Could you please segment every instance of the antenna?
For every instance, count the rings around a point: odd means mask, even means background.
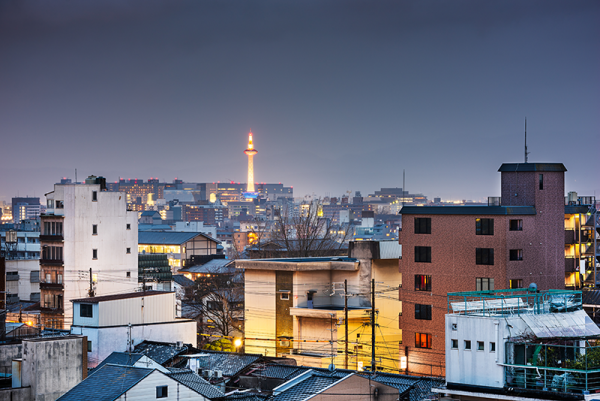
[[[405,201],[405,171],[403,168],[403,179],[402,196],[402,207],[404,207]]]
[[[524,159],[525,159],[524,162],[527,163],[528,163],[528,154],[531,153],[527,151],[527,120],[525,117],[525,134]]]

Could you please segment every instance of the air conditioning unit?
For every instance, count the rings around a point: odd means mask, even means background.
[[[214,372],[214,376],[217,378],[221,378],[223,377],[222,372],[221,370],[215,370]]]
[[[203,372],[205,373],[207,378],[212,378],[214,373],[214,371],[212,370],[207,370]]]
[[[181,341],[177,341],[176,343],[176,347],[179,348],[183,348],[183,342]]]

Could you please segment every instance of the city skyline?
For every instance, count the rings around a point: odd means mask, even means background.
[[[283,182],[294,187],[295,195],[337,196],[360,190],[364,196],[382,187],[402,187],[402,170],[406,170],[406,191],[447,199],[483,200],[498,194],[500,164],[523,161],[524,119],[528,119],[529,162],[561,162],[567,167],[565,190],[593,196],[600,190],[597,172],[600,166],[594,152],[599,143],[600,67],[598,48],[600,4],[590,1],[545,1],[488,3],[384,2],[379,3],[318,1],[286,4],[262,0],[248,4],[191,2],[155,3],[105,1],[84,3],[26,1],[0,4],[0,87],[0,130],[2,134],[3,166],[0,176],[0,201],[26,195],[43,197],[61,177],[101,175],[114,182],[120,176],[196,182],[245,182],[248,158],[240,154],[251,128],[262,151],[253,168],[257,182]]]

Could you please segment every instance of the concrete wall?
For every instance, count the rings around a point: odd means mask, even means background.
[[[393,387],[382,384],[357,375],[353,375],[341,381],[335,385],[325,390],[311,399],[317,401],[323,401],[342,398],[346,401],[361,401],[369,399],[380,401],[394,401],[398,400],[399,394],[399,390]],[[376,391],[378,395],[375,396]]]
[[[11,373],[12,369],[12,360],[17,359],[22,357],[22,352],[23,348],[22,344],[2,344],[0,347],[0,373]]]
[[[129,328],[126,324],[122,326],[98,328],[75,326],[71,326],[71,333],[74,334],[87,336],[91,344],[92,351],[88,353],[88,367],[93,367],[97,365],[113,352],[124,352],[128,351],[127,347],[129,336]],[[172,322],[168,322],[156,324],[142,325],[132,325],[131,330],[131,336],[134,346],[145,340],[152,341],[172,343],[179,341],[197,346],[196,322],[192,320],[182,319]]]
[[[251,270],[245,270],[245,277],[245,352],[249,353],[264,354],[268,356],[276,356],[274,340],[276,336],[275,325],[275,271]]]
[[[22,383],[23,387],[31,386],[32,399],[36,401],[53,401],[79,383],[87,372],[86,367],[83,366],[84,360],[83,350],[84,344],[84,337],[62,337],[28,340],[23,340],[23,346]]]
[[[31,293],[40,293],[40,286],[39,281],[36,283],[31,283],[31,271],[40,271],[39,259],[33,259],[29,260],[6,260],[6,272],[18,272],[19,276],[18,281],[7,281],[7,293],[17,293],[20,300],[31,300]]]
[[[0,388],[0,401],[32,401],[31,389],[29,386],[24,388]]]

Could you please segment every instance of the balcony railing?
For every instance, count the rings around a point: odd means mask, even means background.
[[[62,290],[64,289],[64,285],[61,283],[54,283],[41,281],[39,284],[40,284],[40,290]]]
[[[40,264],[45,265],[52,265],[59,266],[64,264],[64,261],[61,259],[40,259]]]
[[[39,241],[50,242],[60,242],[64,241],[64,238],[62,234],[60,235],[40,235],[39,239],[41,240]]]

